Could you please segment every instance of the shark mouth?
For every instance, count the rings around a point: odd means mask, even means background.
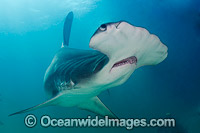
[[[114,68],[121,66],[128,65],[126,64],[131,64],[135,63],[136,65],[137,61],[137,58],[134,56],[130,56],[132,57],[129,57],[120,61],[115,63],[112,67],[111,69]]]

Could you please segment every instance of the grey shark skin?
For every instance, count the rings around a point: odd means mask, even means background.
[[[57,53],[53,59],[45,74],[44,81],[44,87],[48,95],[50,100],[38,105],[28,109],[12,114],[13,115],[35,110],[35,109],[47,106],[60,106],[69,107],[76,106],[94,113],[101,116],[108,116],[113,118],[117,118],[100,100],[97,96],[103,91],[108,89],[122,84],[129,78],[136,68],[146,65],[155,65],[163,61],[167,56],[167,47],[159,40],[157,36],[150,34],[146,29],[134,26],[124,21],[119,21],[121,22],[102,24],[97,30],[91,38],[89,46],[95,50],[84,50],[69,48],[68,46],[68,42],[63,43],[62,47]],[[65,33],[65,31],[71,31],[68,29],[64,31],[64,37],[68,38],[71,33]],[[73,17],[67,16],[67,21],[72,21]],[[63,26],[65,27],[72,28],[69,26]],[[69,24],[66,21],[65,24]]]

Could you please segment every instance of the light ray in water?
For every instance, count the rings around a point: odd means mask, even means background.
[[[0,3],[0,16],[1,20],[0,25],[0,31],[9,32],[24,32],[32,30],[43,29],[45,29],[52,25],[55,25],[62,21],[65,16],[67,12],[72,11],[79,17],[95,8],[97,3],[100,0],[59,0],[61,1],[53,0],[49,1],[45,0],[44,1],[38,0],[18,0],[14,1],[10,0],[1,0]]]

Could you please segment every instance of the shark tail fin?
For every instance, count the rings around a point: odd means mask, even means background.
[[[39,108],[45,107],[48,106],[53,105],[54,100],[58,97],[55,97],[51,99],[42,103],[37,105],[23,110],[10,114],[9,116],[11,116],[24,113],[35,110]]]
[[[83,109],[94,113],[103,117],[106,116],[108,116],[110,118],[114,118],[118,119],[118,117],[109,109],[102,103],[100,99],[96,96],[96,97],[91,98],[90,100],[83,103],[78,106],[80,109]]]
[[[66,17],[64,24],[63,31],[63,42],[62,47],[67,46],[69,46],[69,41],[71,30],[71,28],[73,20],[73,13],[71,10],[71,13],[70,11]]]

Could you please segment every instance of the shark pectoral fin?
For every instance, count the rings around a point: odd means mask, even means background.
[[[19,114],[24,113],[35,110],[39,108],[46,107],[47,106],[54,105],[54,100],[55,102],[58,97],[59,96],[57,96],[55,97],[54,97],[51,99],[45,102],[35,106],[22,110],[11,114],[8,116],[11,116]]]
[[[81,103],[78,107],[82,109],[87,110],[96,114],[105,117],[103,116],[108,116],[110,118],[118,118],[115,114],[110,111],[101,101],[97,96],[90,99],[91,100]]]

